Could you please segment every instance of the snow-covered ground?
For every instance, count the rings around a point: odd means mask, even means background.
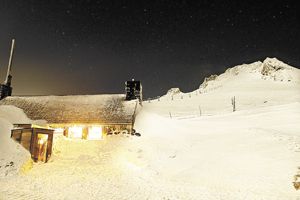
[[[21,109],[11,106],[0,106],[0,181],[2,177],[12,176],[17,174],[24,163],[30,159],[30,154],[20,145],[14,142],[10,138],[10,131],[13,127],[12,123],[30,123],[31,121],[26,116]]]
[[[258,199],[275,200],[300,200],[300,193],[293,188],[294,177],[298,172],[300,164],[300,70],[286,65],[275,59],[268,59],[263,62],[258,62],[248,65],[242,65],[228,70],[222,75],[208,79],[196,91],[189,93],[182,93],[177,90],[173,90],[158,100],[145,101],[142,109],[137,117],[135,126],[141,137],[122,135],[106,136],[102,141],[93,141],[71,140],[58,135],[55,139],[52,159],[46,164],[35,163],[30,171],[18,175],[6,176],[0,176],[0,199],[162,199],[253,200]],[[237,112],[232,112],[231,99],[235,95]]]

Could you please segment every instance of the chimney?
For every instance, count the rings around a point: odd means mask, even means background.
[[[125,100],[129,100],[138,99],[140,102],[141,104],[142,100],[142,86],[141,81],[137,81],[133,79],[130,81],[126,81],[125,84],[125,90],[126,96]]]

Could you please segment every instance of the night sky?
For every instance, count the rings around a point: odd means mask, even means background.
[[[300,8],[295,1],[274,0],[270,1],[203,1],[172,0],[151,1],[91,0],[61,1],[21,0],[0,0],[0,78],[3,82],[8,60],[11,39],[16,37],[16,46],[15,57],[12,71],[13,79],[13,95],[78,94],[124,93],[124,81],[134,78],[143,81],[144,96],[152,97],[164,94],[170,87],[178,87],[185,92],[192,91],[199,87],[205,76],[222,73],[226,68],[239,64],[252,62],[270,57],[275,57],[293,66],[300,66]]]

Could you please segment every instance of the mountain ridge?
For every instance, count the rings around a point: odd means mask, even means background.
[[[231,84],[236,88],[240,87],[236,84],[246,84],[251,85],[251,81],[256,81],[262,80],[267,81],[272,85],[272,81],[282,83],[295,84],[300,85],[300,69],[296,68],[285,63],[275,58],[268,57],[262,61],[258,61],[247,64],[243,64],[228,68],[222,73],[218,75],[214,74],[204,78],[203,82],[200,84],[199,88],[191,92],[199,91],[199,93],[206,93]],[[185,94],[178,88],[174,87],[169,89],[165,95],[166,96],[172,96],[181,94]],[[253,82],[253,86],[254,88],[256,83]]]

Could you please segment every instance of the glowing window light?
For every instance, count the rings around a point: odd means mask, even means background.
[[[63,134],[64,130],[63,128],[55,128],[54,131],[54,133],[61,134]]]
[[[88,134],[87,139],[90,140],[101,140],[102,138],[102,127],[100,126],[91,126],[93,127],[89,127],[88,130]]]
[[[38,140],[38,144],[41,145],[43,145],[45,141],[43,140],[45,139],[41,138]]]
[[[83,128],[84,127],[78,126],[72,126],[74,127],[69,127],[68,132],[68,136],[71,138],[82,138]]]
[[[47,143],[48,137],[48,135],[43,134],[39,134],[38,137],[38,144],[41,145],[43,145],[46,141]]]

